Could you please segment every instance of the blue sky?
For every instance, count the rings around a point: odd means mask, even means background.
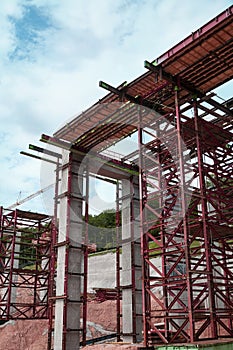
[[[0,153],[1,162],[0,185],[1,205],[6,207],[20,198],[25,197],[38,190],[43,185],[40,162],[20,155],[20,150],[27,150],[29,143],[41,145],[38,141],[42,133],[51,134],[70,118],[88,107],[105,94],[98,86],[99,79],[116,86],[123,81],[130,81],[144,72],[143,64],[144,60],[153,60],[195,30],[232,4],[230,0],[188,0],[180,2],[176,0],[143,0],[139,1],[121,0],[91,0],[87,1],[77,0],[1,0],[0,5],[0,52],[1,56],[0,101],[1,122],[0,127],[1,146]],[[45,211],[44,198],[40,197],[25,204],[21,209]],[[222,91],[225,98],[231,97],[231,92],[229,87]]]
[[[14,31],[15,43],[13,49],[8,56],[10,61],[25,61],[27,60],[36,62],[35,52],[43,49],[43,33],[53,27],[49,14],[41,7],[37,7],[36,5],[30,5],[30,2],[22,7],[22,14],[20,18],[17,18],[13,16],[8,16],[9,20],[12,25]]]

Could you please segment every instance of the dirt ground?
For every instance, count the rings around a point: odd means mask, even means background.
[[[18,320],[16,321],[11,321],[1,326],[0,331],[0,350],[16,350],[14,349],[23,350],[42,350],[46,349],[47,344],[48,326],[48,320]]]
[[[48,320],[19,320],[17,321],[10,321],[5,324],[0,326],[0,350],[43,350],[47,349],[48,325]],[[108,300],[101,303],[93,300],[88,303],[88,307],[87,338],[93,338],[116,332],[116,301]],[[105,344],[87,346],[86,349],[95,350],[114,350],[118,349],[127,350],[134,350],[143,345],[123,344],[114,344],[109,342]],[[210,331],[208,326],[205,331],[205,337],[208,336],[209,331]],[[225,334],[224,328],[221,334]]]
[[[8,322],[0,327],[0,350],[43,350],[47,348],[48,325],[48,320],[18,320]],[[88,330],[87,335],[92,338],[111,333],[116,331],[116,301],[106,301],[102,303],[92,302],[88,303],[88,322],[87,326]]]

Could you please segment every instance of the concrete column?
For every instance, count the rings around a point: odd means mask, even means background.
[[[142,282],[141,278],[142,270],[142,265],[140,253],[140,230],[139,225],[140,219],[139,212],[139,190],[138,177],[134,176],[131,180],[122,180],[122,238],[123,242],[122,247],[122,271],[121,275],[122,297],[123,336],[123,340],[126,342],[138,342],[142,340]]]
[[[18,273],[14,272],[16,271],[14,270],[19,268],[20,244],[21,240],[21,232],[16,232],[15,245],[15,246],[11,248],[14,249],[14,255],[13,259],[14,259],[13,263],[12,282],[13,284],[17,284],[18,278]],[[17,297],[17,291],[18,287],[11,287],[11,294],[10,303],[16,303]],[[13,307],[11,306],[10,310],[10,314],[11,314],[16,311],[15,310],[14,305]]]
[[[64,150],[63,159],[63,166],[61,178],[60,210],[59,221],[58,251],[57,264],[56,297],[55,310],[54,349],[59,350],[65,349],[68,350],[79,349],[80,337],[80,311],[82,263],[83,253],[81,249],[82,237],[82,218],[83,172],[81,168],[81,157],[76,154],[72,154]],[[64,329],[66,332],[64,335]]]

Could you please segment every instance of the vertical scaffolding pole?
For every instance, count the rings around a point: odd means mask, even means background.
[[[15,210],[12,216],[12,219],[14,216],[13,222],[13,226],[12,233],[13,233],[11,241],[9,248],[11,249],[9,252],[10,258],[9,265],[8,263],[7,269],[9,269],[9,273],[8,288],[7,309],[7,314],[10,315],[11,311],[11,303],[12,289],[15,287],[12,287],[14,275],[14,270],[13,272],[14,267],[14,263],[15,247],[16,240],[17,216],[17,210]]]
[[[82,336],[82,346],[85,346],[86,344],[87,321],[87,296],[88,274],[88,251],[89,237],[88,233],[89,227],[88,229],[89,213],[89,168],[88,161],[86,165],[85,190],[85,227],[84,248],[84,266],[83,293],[83,322],[82,329],[83,327]]]
[[[150,313],[151,307],[150,298],[147,292],[149,288],[149,268],[146,263],[148,248],[148,238],[144,231],[145,214],[144,212],[145,206],[144,206],[146,198],[146,191],[144,175],[143,170],[143,136],[141,108],[139,105],[138,110],[138,150],[139,172],[139,218],[140,220],[139,224],[140,232],[140,253],[142,261],[142,310],[143,332],[143,341],[145,346],[149,345],[148,344],[148,339]]]
[[[216,310],[214,292],[213,273],[213,269],[211,259],[211,234],[208,223],[208,211],[206,195],[206,186],[204,173],[203,162],[203,153],[201,143],[199,139],[199,120],[197,104],[196,98],[193,103],[194,111],[194,115],[196,138],[197,151],[198,163],[198,168],[200,188],[201,200],[202,225],[203,234],[206,265],[206,274],[207,284],[209,299],[210,325],[211,333],[211,338],[216,340],[217,336]]]
[[[120,190],[120,186],[119,181],[117,181],[116,186],[116,287],[117,293],[116,308],[117,338],[117,342],[121,342],[121,327],[120,323],[121,317],[120,303],[121,297],[120,276],[120,268],[121,270],[120,263],[120,193],[119,195]]]
[[[50,253],[51,257],[50,262],[50,271],[48,291],[48,316],[49,320],[48,339],[48,350],[51,350],[53,345],[52,343],[52,339],[54,328],[54,305],[56,290],[55,282],[56,260],[57,255],[56,252],[57,247],[56,247],[58,236],[58,211],[59,197],[58,199],[59,191],[60,173],[59,162],[59,158],[57,158],[55,173],[55,179],[54,202],[54,212],[53,219],[51,225],[52,225],[51,230],[51,240]]]
[[[35,238],[36,243],[35,250],[35,279],[33,295],[34,302],[33,313],[34,318],[36,313],[36,308],[37,300],[39,296],[37,294],[37,286],[39,278],[38,273],[41,266],[40,267],[41,263],[40,258],[41,258],[42,260],[42,256],[40,257],[40,246],[39,247],[40,239],[40,232],[41,226],[40,228],[40,224],[38,221],[38,231]]]
[[[184,157],[184,151],[182,145],[181,117],[180,113],[179,96],[179,87],[178,84],[175,88],[175,100],[176,122],[177,131],[178,149],[179,155],[180,177],[180,181],[181,203],[181,210],[183,225],[183,241],[182,243],[185,255],[186,277],[187,302],[188,312],[189,334],[191,343],[194,341],[194,331],[193,308],[193,299],[192,284],[192,280],[190,262],[189,236],[187,217],[186,210],[187,205],[186,190],[186,185]]]

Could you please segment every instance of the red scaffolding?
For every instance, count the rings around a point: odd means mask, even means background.
[[[18,210],[10,210],[1,208],[0,265],[1,272],[0,279],[0,320],[5,321],[12,319],[43,319],[48,318],[48,289],[50,277],[50,272],[51,262],[50,258],[51,254],[51,218],[46,215]]]
[[[52,247],[41,235],[47,224],[48,217],[37,214],[14,211],[1,212],[1,293],[0,310],[3,319],[16,318],[50,318],[49,349],[53,347],[52,341],[54,304],[62,298],[63,302],[62,347],[66,349],[65,340],[72,332],[82,333],[84,346],[86,341],[86,328],[89,191],[89,175],[98,173],[103,163],[100,175],[117,181],[117,208],[116,212],[117,240],[116,276],[117,304],[117,337],[120,341],[120,301],[122,289],[120,274],[120,246],[122,242],[120,235],[120,214],[122,203],[119,197],[119,187],[122,179],[130,179],[131,173],[139,178],[140,210],[139,220],[142,264],[142,293],[143,313],[137,312],[134,296],[132,302],[133,331],[129,334],[136,340],[137,320],[143,316],[143,333],[145,346],[160,343],[186,343],[233,336],[233,246],[232,242],[233,230],[233,151],[232,131],[233,100],[221,102],[212,90],[231,80],[233,76],[233,5],[153,62],[144,61],[147,72],[128,84],[124,83],[116,88],[100,81],[100,85],[111,93],[56,132],[52,138],[43,136],[42,140],[71,151],[69,161],[60,168],[68,172],[67,191],[58,196],[58,174],[57,183],[55,214],[59,200],[66,197],[66,236],[59,241],[55,224],[52,231]],[[70,224],[70,202],[74,200],[72,180],[73,175],[85,178],[86,189],[80,192],[77,199],[85,209],[83,241],[72,247],[69,236]],[[70,300],[68,280],[73,272],[69,270],[69,257],[75,248],[84,260],[82,275],[83,287],[79,300]],[[135,133],[138,134],[137,150],[120,159],[106,157],[103,152],[119,141]],[[139,290],[135,276],[138,267],[134,260],[139,237],[134,237],[135,223],[135,197],[130,204],[130,227],[134,225],[131,235],[131,289],[136,294]],[[57,250],[65,251],[64,294],[55,295],[54,286]],[[67,316],[72,302],[83,304],[83,326],[71,330],[67,325]],[[22,245],[33,250],[34,269],[22,269],[19,260],[20,255],[18,251]],[[31,288],[34,297],[26,303],[18,305],[15,288]],[[77,173],[72,157],[77,152],[80,159],[86,158],[84,174]],[[42,255],[40,251],[41,246],[44,250]],[[130,193],[133,199],[135,193]]]
[[[117,89],[101,81],[99,85],[111,93],[55,133],[55,138],[72,143],[71,150],[90,154],[91,151],[99,154],[118,141],[138,131],[138,150],[122,159],[122,165],[135,164],[139,167],[140,190],[141,250],[143,261],[143,309],[144,341],[146,345],[156,343],[194,342],[205,339],[217,339],[223,337],[233,337],[232,318],[233,305],[232,294],[233,260],[232,249],[232,195],[233,167],[232,150],[232,99],[222,102],[212,90],[233,79],[233,25],[232,18],[233,6],[226,10],[153,62],[144,61],[148,72],[128,84],[123,83]],[[160,259],[161,263],[156,263],[156,259]]]

